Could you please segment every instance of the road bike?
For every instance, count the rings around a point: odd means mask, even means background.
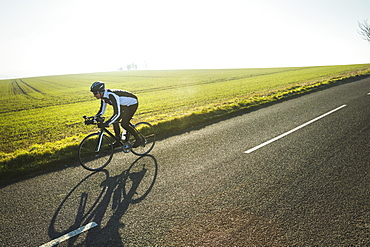
[[[153,126],[147,122],[140,122],[135,124],[129,123],[131,127],[135,129],[142,140],[142,144],[134,149],[133,145],[135,141],[135,137],[128,132],[121,135],[121,138],[118,138],[109,131],[104,123],[104,117],[89,117],[83,116],[86,125],[96,125],[100,130],[85,137],[81,142],[78,149],[78,156],[80,164],[86,169],[92,171],[97,171],[102,169],[108,165],[112,159],[115,150],[115,146],[119,146],[125,154],[131,152],[136,155],[141,156],[147,155],[153,148],[155,144],[156,138]]]

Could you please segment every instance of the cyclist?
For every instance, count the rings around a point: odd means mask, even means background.
[[[121,137],[120,132],[120,128],[118,122],[121,119],[121,125],[124,129],[135,137],[135,142],[133,145],[134,148],[140,146],[142,143],[142,141],[135,129],[128,124],[136,111],[138,107],[138,100],[137,96],[127,91],[116,89],[105,89],[105,83],[100,81],[96,81],[91,86],[90,90],[94,95],[97,99],[101,99],[101,105],[96,117],[101,117],[105,112],[107,104],[112,105],[114,112],[111,118],[103,123],[106,127],[113,124],[114,131],[117,138],[120,139]],[[115,142],[113,147],[119,147],[121,143]]]

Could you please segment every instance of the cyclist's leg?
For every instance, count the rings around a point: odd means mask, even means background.
[[[115,138],[116,136],[117,141],[114,141],[113,143],[113,147],[116,148],[121,147],[122,145],[118,140],[120,140],[121,138],[120,131],[121,133],[120,128],[118,123],[113,123],[113,127],[115,134]],[[116,120],[119,121],[119,120],[120,119]]]
[[[121,126],[128,132],[134,136],[136,140],[139,140],[140,138],[138,134],[135,129],[131,127],[129,123],[131,119],[135,113],[138,107],[138,104],[134,104],[136,105],[127,106],[123,106],[122,109],[123,109],[121,121]]]
[[[120,135],[121,137],[120,132],[120,128],[118,123],[113,123],[113,127],[115,134],[116,138],[119,139],[120,139]],[[116,120],[119,121],[119,120],[120,119]]]

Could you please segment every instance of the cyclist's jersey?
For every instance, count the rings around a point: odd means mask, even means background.
[[[114,110],[114,113],[112,117],[107,121],[105,122],[109,124],[109,125],[118,120],[121,114],[121,106],[129,106],[133,105],[138,104],[138,100],[136,96],[130,92],[117,89],[106,89],[101,99],[101,105],[99,110],[97,114],[97,116],[101,116],[105,113],[107,104],[112,105]]]

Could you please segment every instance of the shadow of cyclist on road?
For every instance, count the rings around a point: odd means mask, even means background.
[[[76,185],[67,195],[63,200],[57,209],[49,225],[49,238],[54,239],[75,230],[92,222],[96,222],[97,226],[83,234],[71,238],[67,240],[68,246],[72,246],[80,244],[87,246],[97,246],[101,245],[108,246],[118,246],[123,245],[119,230],[124,227],[121,219],[130,205],[141,202],[150,192],[154,185],[157,175],[158,165],[154,156],[148,155],[139,158],[132,163],[128,169],[124,171],[119,175],[110,177],[107,170],[93,173],[89,175]]]

